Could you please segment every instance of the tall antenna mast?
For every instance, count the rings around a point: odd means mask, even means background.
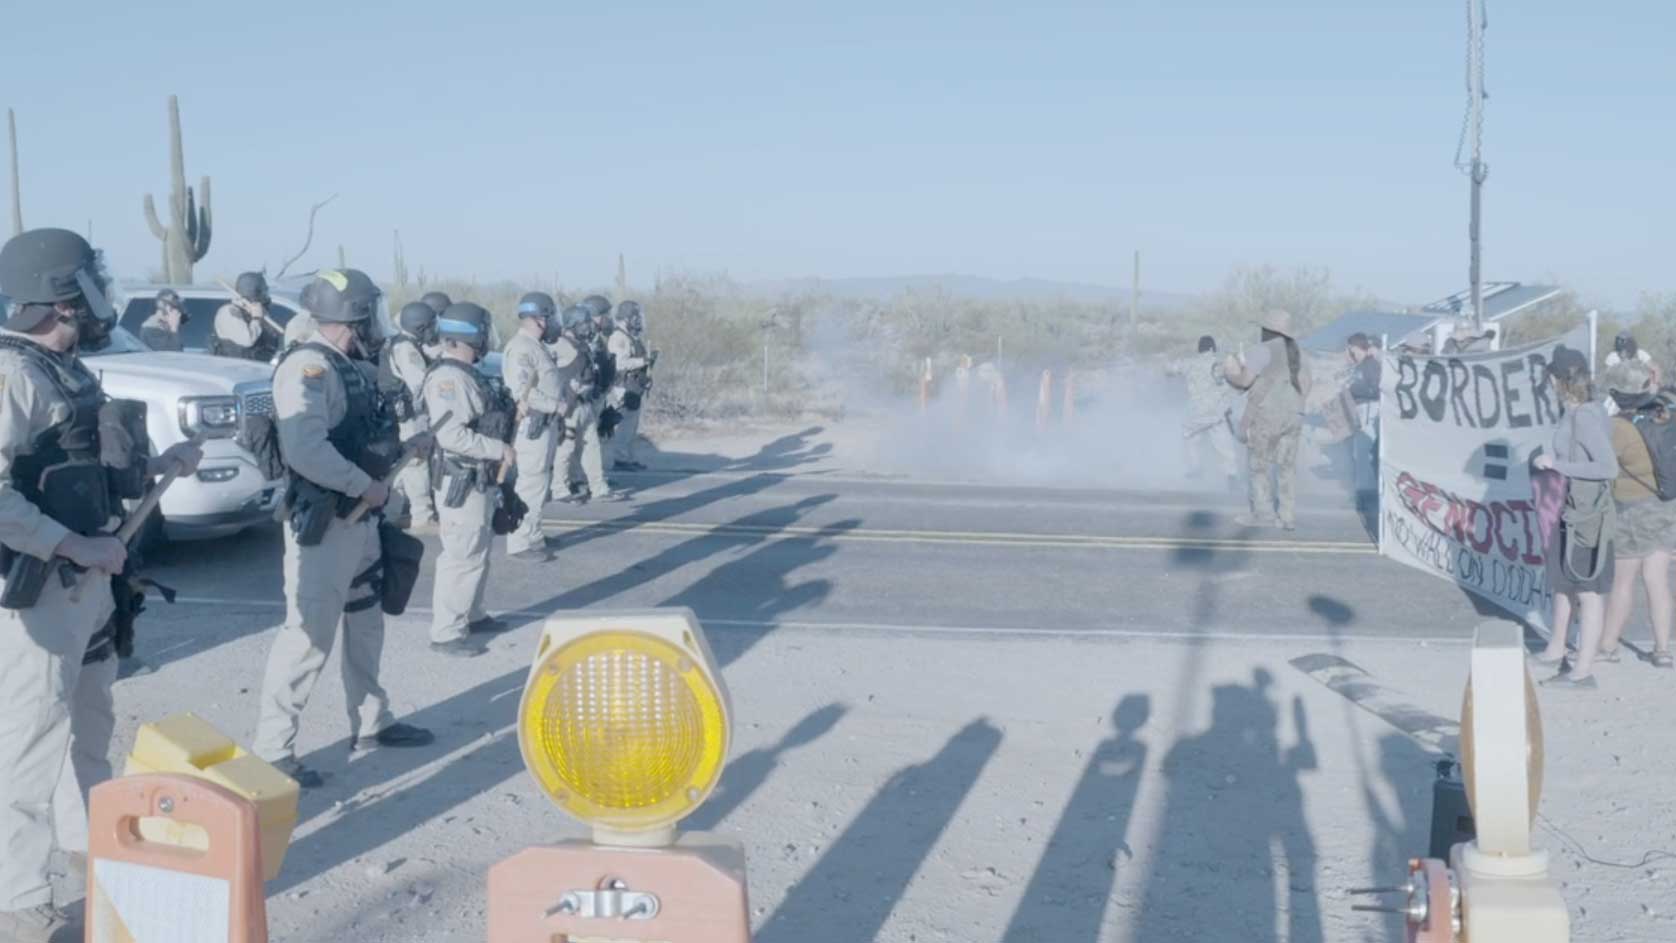
[[[1484,85],[1485,58],[1484,53],[1484,34],[1487,23],[1484,0],[1467,0],[1468,36],[1467,63],[1467,111],[1456,159],[1457,167],[1468,174],[1471,184],[1469,237],[1470,243],[1470,290],[1471,316],[1475,334],[1483,331],[1483,310],[1481,256],[1482,189],[1489,170],[1482,157],[1483,110],[1487,95]],[[1466,156],[1470,145],[1470,159]]]

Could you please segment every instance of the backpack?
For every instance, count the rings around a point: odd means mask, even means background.
[[[1676,500],[1676,418],[1668,402],[1660,398],[1654,407],[1639,410],[1628,420],[1640,435],[1651,459],[1654,471],[1654,482],[1648,482],[1633,474],[1626,472],[1632,478],[1655,492],[1659,499],[1666,502]]]

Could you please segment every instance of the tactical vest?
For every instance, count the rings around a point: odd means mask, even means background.
[[[281,358],[280,364],[298,351],[309,349],[322,353],[343,386],[346,394],[346,409],[343,418],[328,431],[328,443],[349,461],[376,479],[383,477],[398,458],[399,442],[393,419],[374,381],[359,364],[328,345],[311,341],[290,347]]]
[[[48,516],[85,537],[100,532],[108,523],[115,505],[111,478],[101,461],[100,410],[106,400],[97,379],[75,356],[51,352],[27,340],[0,334],[0,349],[14,350],[39,369],[72,411],[66,420],[38,434],[25,454],[16,455],[10,469],[13,486]],[[74,468],[76,480],[74,489],[43,487],[46,471]]]
[[[606,338],[596,338],[595,344],[590,345],[590,361],[592,365],[592,379],[596,393],[603,395],[611,389],[616,379],[615,357],[608,349]]]
[[[502,384],[491,382],[472,366],[455,359],[444,357],[431,364],[427,370],[425,384],[429,384],[431,376],[443,370],[460,374],[478,393],[483,404],[483,412],[465,424],[469,431],[503,442],[510,442],[514,431],[516,407]]]
[[[422,348],[411,336],[401,334],[385,342],[380,352],[377,379],[378,391],[391,405],[394,418],[399,422],[411,422],[423,409],[423,403],[417,403],[407,385],[395,372],[395,353],[399,345],[411,346],[418,355],[420,362],[430,366]]]

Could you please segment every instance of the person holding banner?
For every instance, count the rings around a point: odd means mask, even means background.
[[[1295,340],[1290,313],[1276,308],[1265,313],[1260,323],[1262,344],[1246,355],[1228,357],[1223,366],[1228,383],[1249,393],[1240,424],[1239,434],[1247,446],[1251,512],[1237,516],[1236,523],[1249,528],[1279,526],[1286,530],[1296,529],[1294,499],[1297,453],[1302,434],[1302,410],[1311,385],[1310,371]]]
[[[1615,581],[1607,603],[1604,630],[1596,661],[1618,662],[1620,638],[1633,608],[1638,575],[1647,590],[1655,647],[1649,659],[1656,668],[1676,668],[1671,651],[1672,620],[1676,609],[1669,578],[1672,550],[1676,550],[1676,502],[1662,499],[1651,445],[1666,440],[1665,428],[1676,422],[1672,401],[1655,393],[1656,374],[1642,361],[1629,358],[1606,371],[1606,386],[1619,411],[1611,423],[1612,442],[1621,471],[1612,488],[1618,520]]]
[[[1552,453],[1539,453],[1531,461],[1537,471],[1556,471],[1568,480],[1565,504],[1544,553],[1548,583],[1554,597],[1553,629],[1546,650],[1536,660],[1547,665],[1564,662],[1568,630],[1574,606],[1579,616],[1579,633],[1576,657],[1569,668],[1542,682],[1544,686],[1577,689],[1597,689],[1593,666],[1604,629],[1605,593],[1614,585],[1614,543],[1616,516],[1611,487],[1620,472],[1604,405],[1596,399],[1588,358],[1579,351],[1562,345],[1554,350],[1547,376],[1564,407],[1564,416],[1555,428]]]

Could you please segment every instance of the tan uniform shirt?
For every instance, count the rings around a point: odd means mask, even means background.
[[[432,369],[423,384],[423,399],[427,410],[433,421],[446,415],[446,421],[432,429],[437,445],[446,452],[464,459],[483,461],[497,461],[505,455],[503,443],[473,431],[467,427],[486,411],[486,406],[478,386],[452,368],[443,366]],[[460,360],[459,364],[469,371],[476,368]]]
[[[172,351],[177,352],[182,350],[182,344],[178,331],[169,325],[162,314],[154,314],[141,324],[140,335],[142,341],[154,351]]]
[[[244,347],[254,347],[261,339],[263,330],[262,319],[248,318],[244,311],[235,305],[229,303],[221,307],[216,314],[213,326],[216,336],[229,343]]]
[[[68,529],[48,516],[13,486],[11,469],[16,457],[30,454],[31,445],[38,435],[71,417],[71,405],[58,394],[50,378],[16,351],[0,348],[0,543],[20,552],[46,560],[69,533]],[[18,336],[8,331],[0,331],[5,335]]]
[[[343,383],[327,354],[313,349],[302,349],[286,357],[276,370],[273,381],[274,408],[281,449],[287,464],[294,472],[322,487],[354,497],[360,497],[370,486],[371,478],[327,441],[329,433],[347,414],[348,396]],[[305,340],[332,346],[323,338],[315,334]]]
[[[318,323],[312,316],[298,311],[287,323],[284,330],[283,343],[286,348],[305,341],[317,331]]]
[[[401,424],[400,434],[404,440],[429,429],[429,421],[424,408],[423,382],[429,366],[417,342],[411,343],[403,342],[386,347],[393,358],[391,368],[394,375],[403,385],[411,396],[416,418]]]
[[[518,331],[508,342],[503,352],[502,373],[508,391],[514,402],[528,411],[549,414],[568,412],[558,368],[550,351],[539,339],[523,331]]]

